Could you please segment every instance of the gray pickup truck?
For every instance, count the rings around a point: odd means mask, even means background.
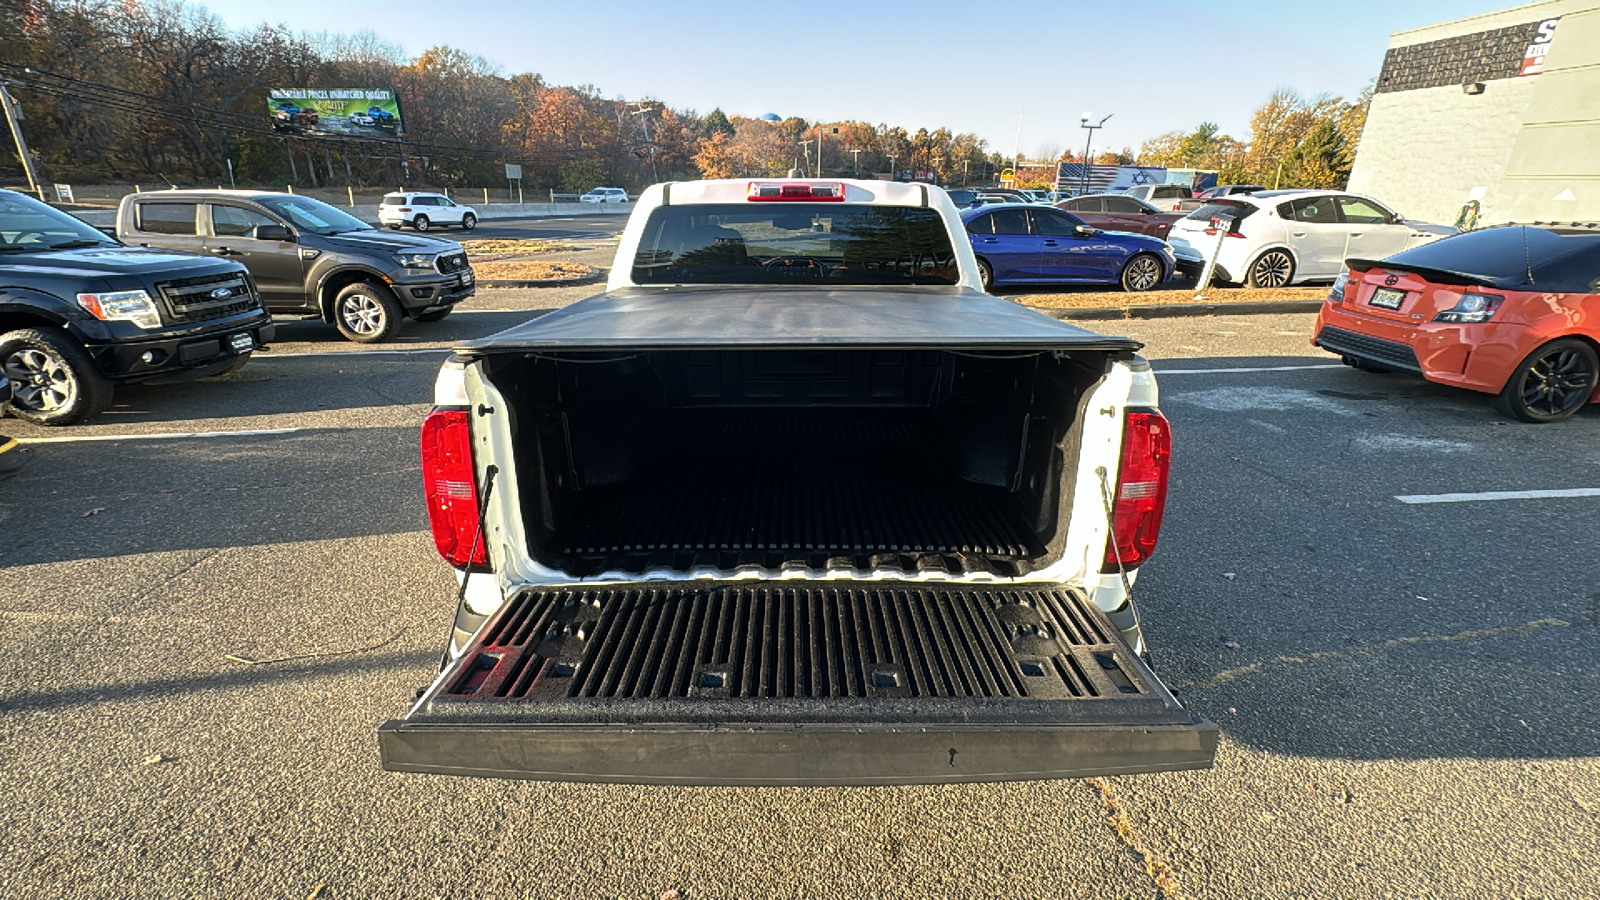
[[[461,244],[447,239],[382,231],[329,204],[301,195],[256,191],[172,190],[124,196],[117,213],[116,234],[124,243],[219,257],[242,263],[250,272],[270,313],[318,318],[334,324],[346,338],[365,344],[393,338],[405,317],[424,323],[437,322],[475,291],[474,274]]]
[[[606,292],[499,334],[459,345],[440,373],[422,436],[423,476],[435,546],[463,579],[443,667],[405,715],[378,729],[384,767],[403,772],[652,784],[802,785],[931,783],[1077,777],[1209,767],[1217,728],[1186,710],[1151,671],[1131,587],[1156,544],[1167,484],[1171,440],[1151,372],[1132,340],[1095,334],[985,294],[956,208],[942,191],[920,184],[740,180],[660,184],[647,190],[627,223]]]

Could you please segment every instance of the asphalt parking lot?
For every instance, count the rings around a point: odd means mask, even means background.
[[[27,441],[23,471],[0,484],[0,782],[4,896],[629,896],[679,896],[1492,897],[1600,897],[1593,870],[1600,853],[1600,726],[1592,699],[1600,690],[1599,585],[1590,549],[1600,525],[1600,496],[1447,497],[1458,493],[1567,491],[1600,487],[1600,409],[1545,428],[1501,420],[1484,397],[1342,367],[1307,344],[1311,316],[1250,316],[1093,323],[1147,341],[1177,439],[1171,500],[1160,546],[1137,588],[1159,673],[1223,732],[1214,770],[1105,780],[912,788],[768,789],[652,788],[465,780],[383,773],[373,731],[431,677],[449,625],[454,583],[426,533],[415,438],[444,345],[501,329],[594,289],[484,291],[442,324],[408,327],[379,352],[342,341],[329,325],[283,322],[275,345],[234,376],[186,385],[122,389],[113,410],[86,427],[44,430],[6,419],[2,429]]]

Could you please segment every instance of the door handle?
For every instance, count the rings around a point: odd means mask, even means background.
[[[1054,247],[1058,245],[1056,240],[1047,240],[1044,242],[1044,246],[1049,247]]]
[[[244,255],[240,252],[227,247],[218,247],[216,248],[211,248],[214,254],[224,256],[235,256]]]
[[[999,242],[994,238],[983,238],[983,243],[989,244],[993,244]]]
[[[1352,239],[1361,237],[1363,233],[1359,232],[1354,232],[1349,235]]]
[[[1306,236],[1306,232],[1293,232],[1293,236],[1298,238],[1302,238]]]

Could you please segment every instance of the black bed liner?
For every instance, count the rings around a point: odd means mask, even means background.
[[[1186,712],[1129,649],[1106,617],[1079,593],[1055,584],[1032,587],[874,582],[729,583],[724,581],[530,590],[509,601],[404,719],[379,729],[384,766],[389,770],[536,779],[669,784],[873,784],[1016,780],[1177,770],[1210,766],[1216,743],[1216,727]]]

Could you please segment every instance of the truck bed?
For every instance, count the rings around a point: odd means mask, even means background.
[[[690,582],[527,590],[510,600],[404,718],[379,729],[384,766],[396,771],[559,780],[668,784],[876,784],[1014,780],[1162,771],[1209,766],[1215,751],[1216,727],[1186,712],[1126,646],[1102,613],[1077,592],[1055,584],[1031,587],[879,582],[761,584]]]

